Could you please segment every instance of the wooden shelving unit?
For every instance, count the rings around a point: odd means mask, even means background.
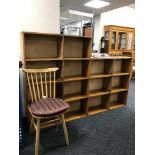
[[[24,68],[37,68],[58,67],[59,69],[56,75],[56,97],[62,98],[70,104],[70,109],[65,115],[67,121],[69,121],[81,118],[98,113],[121,107],[127,105],[127,100],[128,90],[130,79],[132,62],[132,58],[127,56],[118,56],[99,58],[91,58],[92,46],[92,38],[88,37],[71,36],[52,34],[37,33],[27,32],[22,32],[23,49],[24,61]],[[29,101],[29,93],[27,89],[27,96],[27,101]]]

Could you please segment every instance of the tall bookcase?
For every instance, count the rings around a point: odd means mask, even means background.
[[[24,68],[37,68],[58,67],[59,69],[56,75],[56,97],[62,98],[70,104],[70,109],[65,115],[67,121],[69,121],[97,113],[125,106],[127,103],[128,90],[129,86],[131,70],[132,62],[132,58],[127,56],[117,56],[101,58],[91,58],[92,46],[92,37],[70,36],[54,34],[27,32],[22,32],[23,53],[24,57]],[[29,100],[29,93],[27,89],[27,103]]]

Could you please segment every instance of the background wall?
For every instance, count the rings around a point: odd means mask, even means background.
[[[60,31],[60,17],[59,19],[60,13],[60,0],[20,0],[20,30],[23,31],[31,31],[40,32],[59,33]]]
[[[127,7],[124,7],[117,9],[104,13],[101,14],[101,18],[100,16],[96,17],[95,18],[95,27],[94,44],[95,42],[94,50],[99,50],[100,48],[100,39],[103,34],[104,36],[104,25],[117,25],[131,27],[135,27],[135,9],[131,7],[125,6]],[[98,24],[99,23],[101,24]]]
[[[100,40],[102,35],[101,32],[102,32],[101,29],[102,25],[101,27],[101,15],[97,16],[95,16],[94,19],[95,26],[94,31],[94,41],[93,39],[94,44],[93,49],[95,50],[97,50],[101,47],[98,47],[99,45]]]

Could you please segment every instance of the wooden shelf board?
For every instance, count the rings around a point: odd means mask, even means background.
[[[64,98],[64,100],[67,102],[71,102],[71,101],[83,99],[89,97],[86,95],[82,95],[78,93],[70,95],[66,95]]]
[[[64,35],[62,36],[67,37],[80,38],[85,38],[92,39],[92,37],[84,36],[71,35]]]
[[[111,59],[131,59],[133,57],[125,56],[104,56],[106,57],[96,58],[91,58],[91,60],[98,60]]]
[[[90,79],[97,78],[107,77],[111,77],[113,75],[111,74],[93,74],[95,75],[91,75],[90,78]]]
[[[129,75],[129,73],[125,72],[116,72],[111,75],[113,76],[118,76]]]
[[[68,117],[65,118],[66,122],[67,122],[81,118],[83,118],[87,116],[87,114],[83,113],[74,113],[76,114],[72,113],[72,115]]]
[[[59,60],[64,60],[61,58],[28,58],[24,60],[31,62],[32,61],[46,61]]]
[[[110,105],[109,109],[111,110],[114,109],[120,108],[126,106],[125,104],[117,103],[112,104],[114,105]]]
[[[115,93],[125,91],[129,90],[125,88],[112,88],[111,93]]]
[[[91,58],[64,58],[64,60],[89,60]]]
[[[48,33],[36,32],[22,31],[22,33],[27,34],[33,35],[31,34],[38,35],[45,35],[52,36],[58,38],[60,38],[64,35],[52,33]]]
[[[80,76],[72,76],[64,78],[64,82],[72,81],[83,80],[88,79],[88,77]]]
[[[111,93],[107,90],[93,90],[95,91],[90,91],[89,93],[89,97],[97,96],[109,94]]]
[[[108,111],[108,109],[104,108],[105,109],[101,108],[103,109],[99,108],[97,109],[93,109],[88,112],[88,115],[91,115],[96,114],[102,112]]]

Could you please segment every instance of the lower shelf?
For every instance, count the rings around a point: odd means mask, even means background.
[[[88,115],[98,114],[97,113],[108,111],[106,110],[109,110],[100,106],[95,106],[97,107],[91,107],[89,110]]]
[[[117,103],[112,103],[109,108],[110,110],[120,108],[126,106],[125,104]]]
[[[66,122],[74,120],[81,118],[83,118],[87,116],[87,114],[78,112],[71,112],[66,115],[68,116],[65,116]]]

